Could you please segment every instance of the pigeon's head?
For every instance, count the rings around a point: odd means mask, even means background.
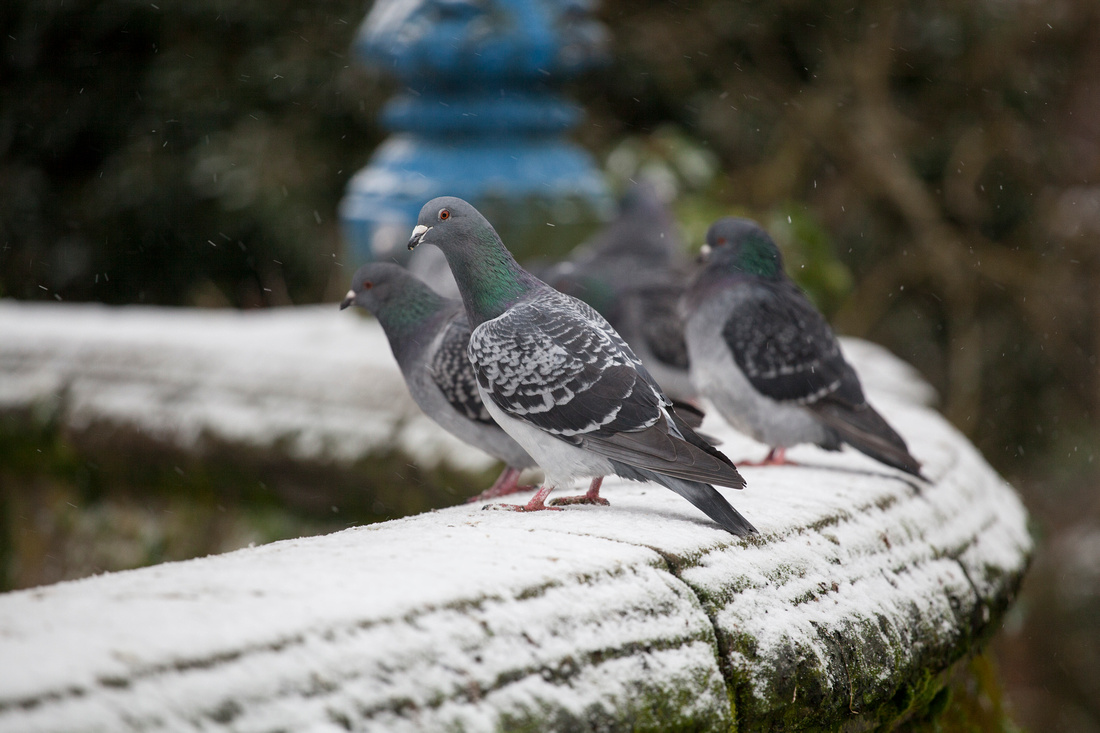
[[[714,222],[708,230],[702,254],[708,268],[745,274],[772,279],[781,277],[783,273],[782,257],[774,241],[757,223],[748,219],[736,217],[726,217]]]
[[[416,293],[427,288],[401,266],[386,262],[371,262],[360,267],[355,273],[352,279],[351,287],[340,306],[341,310],[353,305],[361,307],[375,315],[388,304],[398,299],[415,299]]]
[[[480,243],[488,241],[484,233],[492,231],[492,227],[476,208],[462,199],[455,197],[438,197],[425,204],[420,211],[417,222],[408,243],[410,251],[421,244],[434,244],[446,253],[462,249],[475,249]]]
[[[505,247],[489,222],[470,203],[455,197],[438,197],[426,203],[421,210],[408,244],[409,250],[426,243],[436,245],[445,255],[461,295],[470,323],[474,327],[501,314],[534,288],[543,285],[520,267]]]

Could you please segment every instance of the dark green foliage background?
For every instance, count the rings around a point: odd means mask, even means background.
[[[1097,449],[1100,377],[1100,6],[1088,0],[1033,3],[882,0],[872,3],[606,0],[597,11],[613,34],[612,64],[567,86],[590,115],[574,135],[602,160],[622,146],[674,168],[681,147],[705,152],[717,173],[685,184],[677,213],[694,243],[712,218],[735,211],[765,221],[784,247],[789,265],[843,333],[871,338],[915,364],[942,395],[941,409],[1023,493],[1043,547],[999,649],[1012,711],[1035,730],[1100,731],[1100,579],[1088,554],[1100,535]],[[356,66],[348,49],[367,7],[360,2],[283,0],[12,0],[0,5],[0,297],[246,307],[336,300],[348,287],[335,211],[346,184],[384,135],[374,122],[392,82]],[[21,585],[137,562],[184,556],[390,514],[386,506],[327,520],[291,507],[260,531],[228,530],[202,547],[162,540],[155,552],[76,571],[26,559],[50,556],[52,540],[32,528],[71,503],[99,512],[110,493],[96,471],[95,451],[53,431],[39,441],[56,465],[35,467],[21,429],[6,421],[0,448],[0,518],[8,578]],[[141,527],[162,513],[138,506]]]
[[[382,134],[372,126],[371,86],[352,67],[348,47],[363,13],[360,2],[229,2],[210,0],[150,2],[33,0],[5,4],[2,15],[0,135],[0,292],[8,297],[99,301],[118,303],[261,305],[322,300],[339,246],[334,209],[347,180]]]

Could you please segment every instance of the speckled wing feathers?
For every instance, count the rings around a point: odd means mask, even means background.
[[[476,328],[470,340],[470,354],[482,388],[500,409],[561,439],[618,461],[683,479],[710,482],[739,489],[745,484],[731,462],[669,414],[670,401],[663,397],[644,368],[615,331],[587,304],[553,291],[543,297],[514,306],[507,313]]]
[[[446,326],[440,340],[439,345],[428,367],[435,383],[448,402],[463,416],[473,421],[496,426],[482,401],[477,386],[477,379],[467,353],[467,345],[470,334],[470,329],[465,315],[456,318]]]
[[[639,430],[656,423],[660,415],[661,399],[629,348],[594,310],[581,302],[554,292],[545,297],[517,305],[501,316],[485,323],[473,332],[468,351],[481,385],[501,409],[547,432],[568,440],[578,435],[625,430]]]
[[[824,319],[795,286],[785,282],[778,285],[757,284],[752,295],[736,303],[723,328],[722,334],[738,365],[754,388],[773,400],[803,405],[842,440],[879,461],[922,477],[919,462],[911,456],[904,441],[867,402],[855,372],[843,357],[838,342]]]
[[[745,376],[757,391],[774,400],[810,405],[828,396],[857,405],[865,402],[857,377],[840,352],[839,345],[824,319],[797,289],[759,285],[754,290],[753,295],[737,303],[722,330],[722,335]]]

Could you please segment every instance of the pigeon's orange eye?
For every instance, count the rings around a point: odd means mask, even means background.
[[[363,290],[368,290],[372,288],[374,284],[370,281],[363,281],[362,286]]]
[[[441,209],[438,214],[438,218],[441,220],[446,220],[450,218],[450,213],[448,209]]]

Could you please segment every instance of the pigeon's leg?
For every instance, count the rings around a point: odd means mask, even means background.
[[[758,462],[742,461],[737,462],[738,467],[747,466],[763,467],[766,466],[779,466],[783,465],[792,466],[800,465],[799,464],[786,458],[786,447],[772,447],[764,459]]]
[[[545,505],[545,499],[555,487],[548,485],[543,485],[526,505],[508,504],[487,504],[482,509],[504,510],[508,511],[529,512],[545,510],[550,510],[561,511],[558,507]]]
[[[468,503],[496,498],[523,491],[531,490],[536,487],[517,484],[521,473],[519,469],[507,466],[491,487],[480,493],[467,499]]]
[[[599,495],[603,477],[595,477],[591,482],[589,489],[586,494],[582,495],[563,497],[554,500],[550,503],[555,506],[582,504],[609,505],[609,501]]]

